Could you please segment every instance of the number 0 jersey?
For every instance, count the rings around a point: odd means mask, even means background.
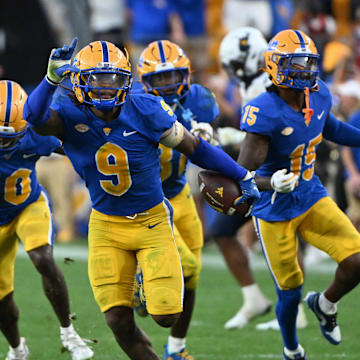
[[[102,213],[110,215],[127,216],[150,209],[161,202],[164,198],[160,178],[160,165],[158,153],[158,143],[163,132],[171,127],[177,118],[162,98],[146,94],[128,94],[126,99],[117,118],[108,123],[99,118],[86,106],[74,103],[68,96],[68,92],[59,87],[54,96],[51,108],[58,113],[64,123],[64,133],[63,146],[75,169],[85,182],[90,194],[93,208]]]
[[[256,202],[252,215],[267,221],[278,221],[291,219],[303,213],[321,198],[327,195],[327,191],[318,178],[314,173],[314,164],[316,156],[316,149],[322,140],[322,132],[332,105],[332,96],[325,83],[319,80],[319,90],[310,93],[310,106],[314,111],[310,122],[306,123],[303,112],[296,112],[280,97],[274,92],[267,92],[259,96],[245,105],[241,122],[241,129],[247,132],[263,135],[270,138],[270,142],[267,157],[264,163],[256,172],[258,176],[269,177],[277,170],[285,169],[299,176],[298,183],[293,192],[285,194],[280,192],[274,195],[274,191],[262,191],[260,200]]]
[[[43,190],[36,177],[35,164],[40,157],[49,155],[55,150],[61,146],[60,141],[54,137],[45,137],[37,135],[31,128],[28,128],[23,138],[19,139],[19,145],[15,151],[7,153],[0,153],[1,164],[0,169],[0,186],[1,190],[0,199],[0,225],[6,224],[13,220],[21,211],[31,203],[38,199],[42,190]]]

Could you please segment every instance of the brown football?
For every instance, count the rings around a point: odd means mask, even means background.
[[[212,208],[221,213],[229,215],[239,214],[244,215],[248,212],[250,204],[247,201],[235,207],[234,202],[235,199],[241,196],[242,192],[240,186],[236,181],[217,172],[209,170],[204,170],[199,172],[198,177],[198,181],[201,193],[206,201]]]

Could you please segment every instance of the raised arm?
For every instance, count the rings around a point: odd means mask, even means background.
[[[63,133],[63,125],[61,120],[57,113],[51,110],[50,107],[53,95],[64,76],[70,71],[75,71],[70,65],[71,59],[77,43],[77,38],[74,38],[70,46],[65,45],[61,48],[53,49],[50,55],[46,76],[39,85],[35,88],[26,101],[24,108],[24,117],[34,128],[40,135],[53,135],[61,138]]]

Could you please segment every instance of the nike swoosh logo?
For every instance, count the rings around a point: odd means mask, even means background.
[[[136,131],[127,132],[126,129],[125,131],[124,129],[123,136],[126,137],[132,135],[136,133],[138,132]]]
[[[27,158],[34,156],[36,156],[36,154],[34,153],[30,154],[23,154],[23,157],[24,159]]]
[[[161,223],[162,222],[159,222],[153,225],[148,225],[148,228],[151,229],[155,227]]]
[[[320,120],[322,117],[324,113],[324,109],[320,114],[317,115],[318,120]]]

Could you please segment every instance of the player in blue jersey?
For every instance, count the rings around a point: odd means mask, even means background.
[[[147,310],[161,327],[170,327],[177,321],[182,311],[183,280],[180,259],[173,236],[171,206],[164,196],[160,179],[159,142],[183,153],[199,166],[221,172],[239,182],[244,193],[236,202],[256,199],[260,196],[251,173],[238,165],[222,151],[189,133],[177,120],[172,110],[162,98],[147,94],[129,94],[132,78],[128,57],[112,44],[105,41],[93,42],[83,48],[75,57],[71,67],[70,61],[77,42],[75,38],[71,45],[53,50],[49,59],[47,75],[29,97],[24,107],[24,116],[41,135],[55,135],[63,140],[63,146],[75,169],[85,181],[90,194],[93,209],[90,217],[89,230],[89,277],[95,298],[120,347],[131,359],[160,360],[151,345],[150,340],[134,321],[133,309],[133,290],[137,261],[143,271],[144,289],[147,295]],[[68,93],[61,88],[54,94],[65,74],[71,72],[72,91]]]
[[[36,178],[35,164],[42,155],[49,155],[61,147],[59,140],[54,137],[41,137],[28,127],[22,115],[24,105],[27,95],[20,85],[12,81],[2,80],[0,84],[0,156],[1,160],[0,175],[0,186],[1,190],[0,201],[0,327],[10,346],[6,360],[21,360],[28,359],[29,353],[25,339],[19,335],[18,322],[18,309],[13,299],[14,285],[14,267],[18,246],[18,238],[23,243],[25,249],[36,268],[41,275],[45,294],[49,300],[60,323],[60,334],[63,345],[71,354],[73,360],[91,359],[93,353],[76,332],[71,324],[68,292],[63,275],[54,260],[52,250],[54,235],[51,215],[48,197]]]
[[[193,359],[186,350],[186,336],[190,323],[195,301],[195,293],[198,283],[201,266],[201,252],[203,245],[203,230],[189,186],[186,181],[185,172],[187,159],[182,153],[160,144],[161,177],[162,185],[165,196],[170,202],[174,210],[174,234],[181,260],[185,283],[184,302],[184,310],[179,319],[172,327],[163,358],[167,360],[188,359]],[[178,120],[186,129],[201,136],[211,143],[213,136],[213,130],[211,124],[217,117],[219,113],[219,108],[213,95],[209,90],[198,84],[190,84],[191,72],[190,60],[184,52],[178,45],[167,40],[159,40],[151,43],[145,48],[140,57],[137,70],[143,87],[143,92],[162,97],[175,113]],[[145,311],[140,307],[143,314]]]
[[[318,66],[319,56],[312,40],[303,32],[296,30],[286,30],[277,34],[270,42],[265,55],[266,70],[274,84],[266,92],[244,106],[241,127],[247,133],[238,161],[242,165],[257,171],[257,184],[262,191],[260,200],[254,205],[253,218],[266,260],[274,280],[278,296],[276,311],[284,344],[283,360],[295,359],[300,360],[306,359],[305,351],[298,341],[296,329],[296,317],[302,293],[303,275],[297,260],[297,232],[306,241],[330,255],[338,264],[334,280],[323,293],[313,292],[307,294],[305,301],[318,318],[323,336],[332,344],[336,345],[341,342],[340,329],[336,321],[338,301],[360,282],[360,236],[350,221],[329,196],[325,188],[314,173],[315,151],[323,137],[329,140],[343,145],[360,146],[360,131],[354,127],[339,121],[331,113],[332,97],[325,83],[318,79]]]

